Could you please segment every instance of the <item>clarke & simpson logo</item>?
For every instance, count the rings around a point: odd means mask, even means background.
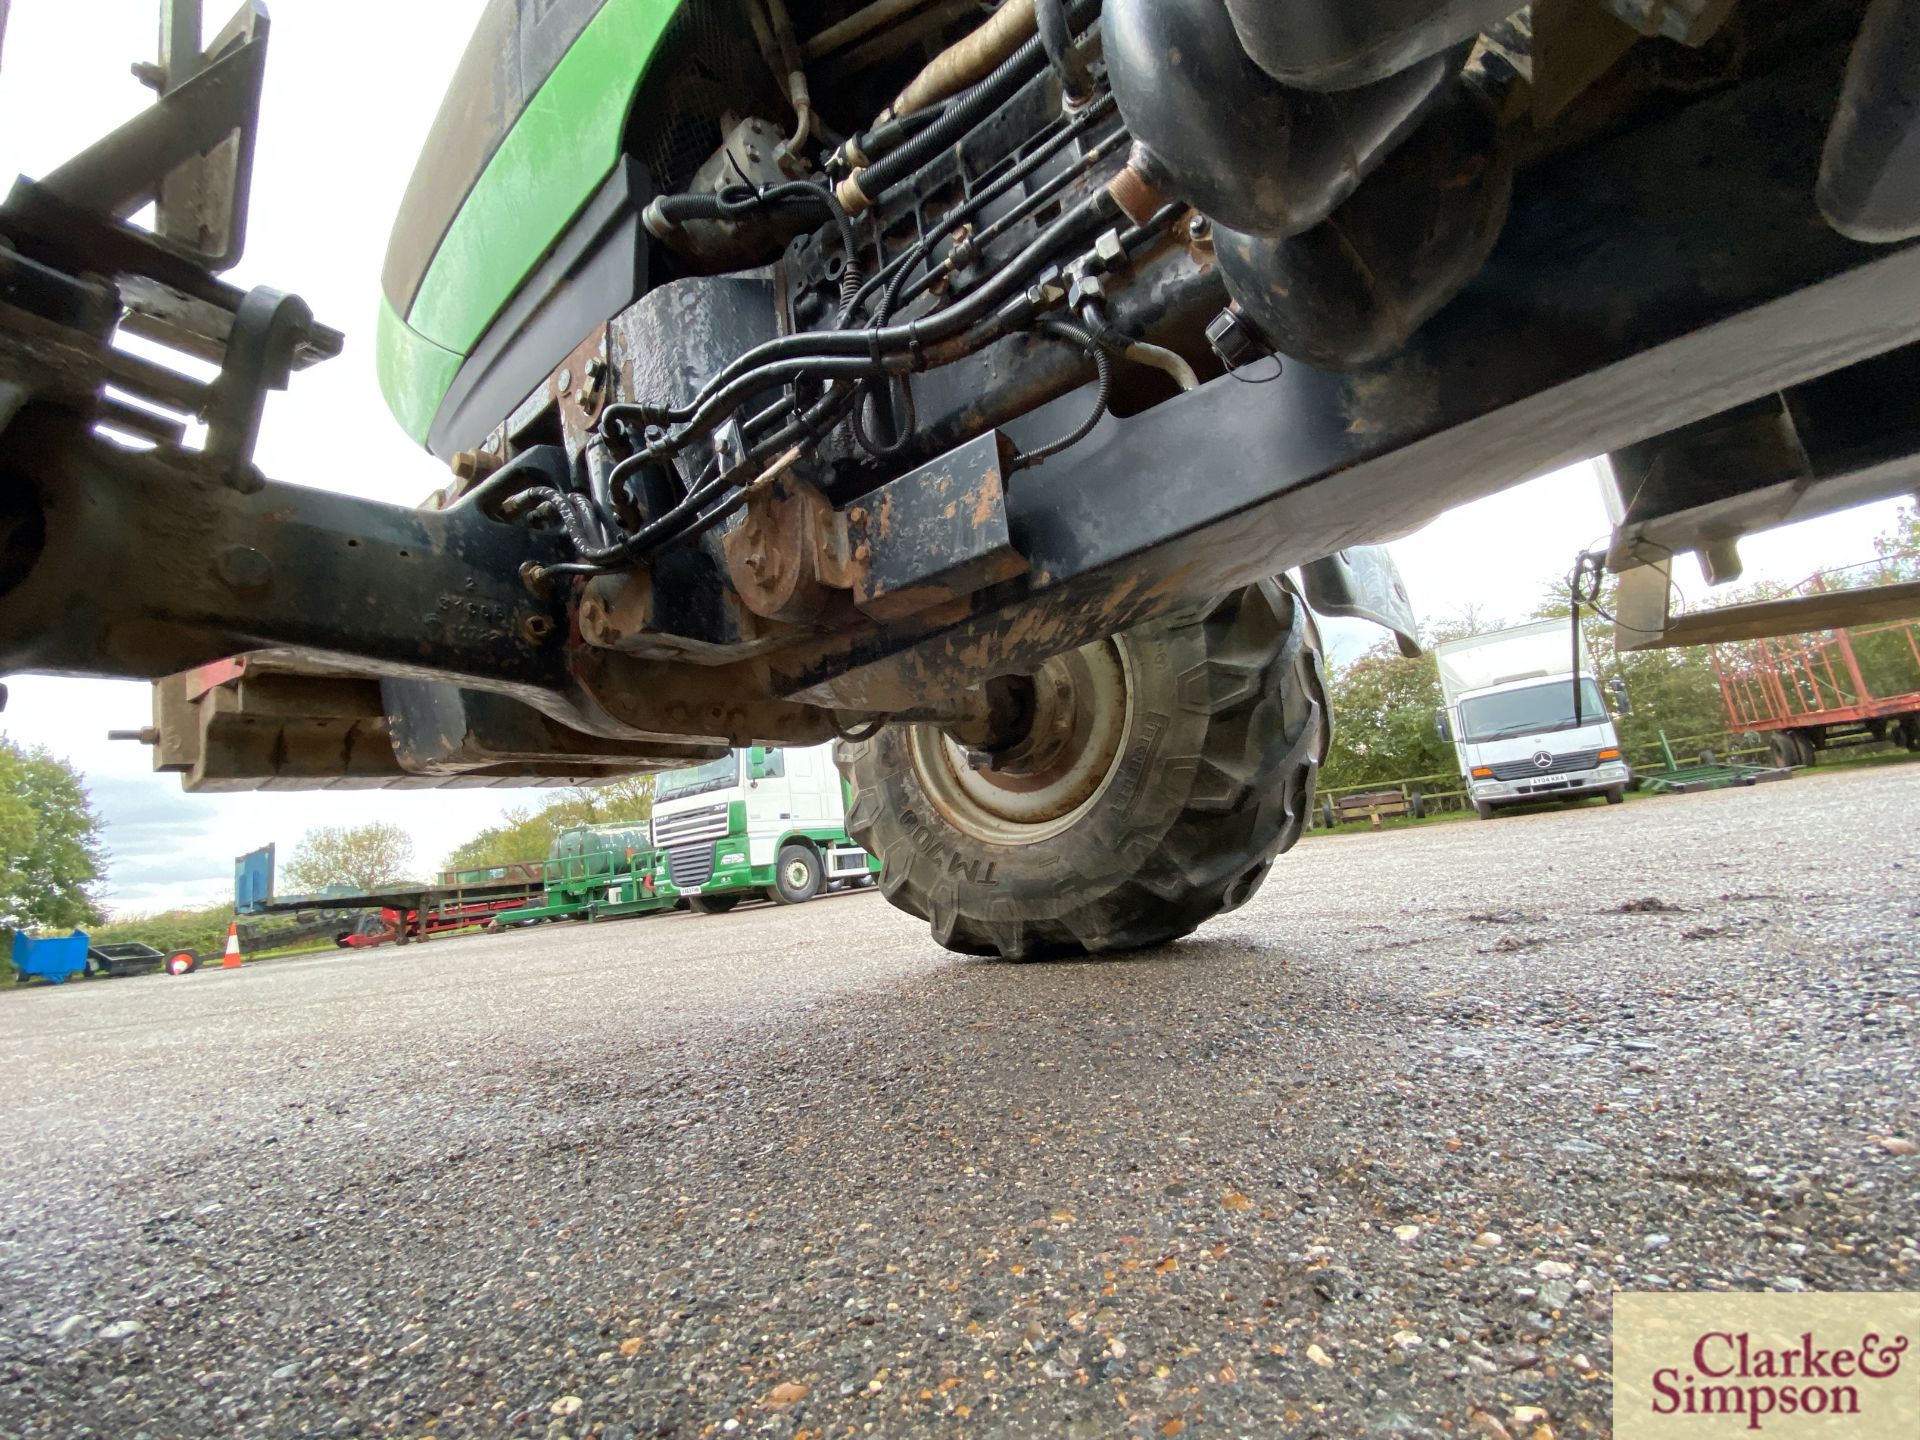
[[[1614,1429],[1618,1440],[1679,1440],[1760,1433],[1782,1439],[1843,1435],[1864,1440],[1911,1440],[1920,1435],[1920,1359],[1908,1356],[1913,1337],[1920,1334],[1920,1294],[1805,1294],[1723,1292],[1676,1295],[1625,1293],[1614,1296]]]

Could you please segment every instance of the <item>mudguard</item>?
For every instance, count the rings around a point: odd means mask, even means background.
[[[1402,654],[1410,659],[1423,653],[1417,634],[1417,621],[1395,562],[1386,546],[1354,546],[1301,567],[1302,588],[1312,610],[1323,615],[1368,620],[1393,632]]]

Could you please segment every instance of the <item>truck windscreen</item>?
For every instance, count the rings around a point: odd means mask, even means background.
[[[698,767],[661,774],[655,782],[655,802],[730,787],[738,782],[738,751]]]
[[[1463,699],[1458,706],[1462,739],[1472,742],[1575,728],[1572,684],[1564,679],[1533,686]],[[1597,684],[1590,677],[1581,681],[1582,691],[1580,724],[1592,724],[1608,719]]]

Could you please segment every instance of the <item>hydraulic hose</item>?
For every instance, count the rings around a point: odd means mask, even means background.
[[[1110,96],[1105,102],[1088,108],[1070,122],[1064,123],[1020,160],[975,193],[969,200],[942,219],[948,231],[973,220],[1096,122],[1111,104]],[[856,309],[877,286],[900,281],[901,271],[909,271],[926,260],[931,250],[931,239],[923,239],[882,268],[876,276],[865,282],[856,300]],[[1111,151],[1107,142],[1102,140],[1061,173],[1066,179],[1047,182],[1048,197],[1081,175]],[[1027,217],[1041,205],[1031,196],[981,234],[994,234]],[[899,298],[897,294],[880,311],[876,319],[883,324],[890,317]],[[981,244],[981,237],[976,234],[974,243]]]
[[[932,59],[886,109],[885,118],[908,115],[947,98],[992,72],[1035,31],[1035,0],[1005,0],[986,22]]]
[[[958,335],[989,314],[1025,282],[1028,271],[1063,245],[1109,218],[1117,209],[1108,191],[1102,187],[1055,220],[998,274],[953,306],[918,321],[875,329],[813,332],[766,341],[722,368],[692,406],[664,410],[631,404],[609,405],[603,413],[606,418],[648,424],[687,424],[711,410],[714,394],[733,391],[743,377],[754,382],[738,393],[744,395],[814,364],[825,366],[824,373],[836,376],[885,374],[884,358],[912,353],[938,341]],[[844,368],[830,361],[863,361],[864,369]],[[688,437],[677,437],[665,454],[677,453]]]
[[[645,217],[649,231],[659,236],[688,223],[721,221],[741,218],[758,210],[780,205],[814,205],[831,211],[835,203],[830,192],[823,186],[795,180],[760,189],[747,185],[730,185],[716,192],[696,192],[658,196],[646,206]]]
[[[1094,93],[1093,77],[1084,55],[1074,41],[1072,24],[1067,15],[1065,0],[1034,0],[1038,34],[1049,63],[1059,77],[1066,97],[1072,105],[1084,104]]]
[[[943,106],[880,122],[849,140],[843,149],[842,156],[853,167],[866,167],[893,151],[908,138],[938,122],[946,110]]]
[[[450,511],[473,505],[484,510],[495,502],[518,491],[538,486],[557,492],[570,482],[571,472],[565,448],[558,445],[538,445],[521,452],[492,474],[458,497],[445,508]]]
[[[977,249],[988,246],[1008,230],[1023,222],[1084,174],[1085,170],[1105,158],[1130,138],[1121,129],[1090,149],[1078,164],[1062,172],[1038,187],[1010,211],[974,234],[970,243]],[[910,303],[932,286],[939,274],[937,270],[924,273],[910,287],[905,284],[905,275],[895,277],[879,316],[883,323],[901,305]]]
[[[741,495],[710,512],[706,507],[739,488],[738,483],[721,476],[708,476],[695,485],[682,500],[620,542],[600,549],[581,550],[579,564],[547,567],[547,574],[594,574],[622,562],[638,562],[665,545],[703,532],[733,512]],[[794,444],[815,438],[817,432],[838,422],[838,413],[859,391],[837,380],[811,410],[751,447],[750,457],[758,464]],[[749,430],[778,413],[781,407],[773,407],[746,423]],[[623,466],[635,464],[640,457],[631,457]]]
[[[917,423],[911,388],[908,382],[902,380],[900,384],[902,403],[903,421],[893,441],[889,443],[877,441],[867,427],[866,418],[870,401],[879,398],[871,385],[863,387],[861,397],[854,406],[851,417],[854,436],[862,448],[879,460],[892,458],[905,451]]]
[[[670,243],[673,232],[690,223],[725,221],[742,217],[756,210],[781,205],[815,205],[827,210],[838,231],[846,261],[840,283],[843,319],[849,313],[863,282],[858,246],[850,215],[828,187],[799,180],[762,189],[740,184],[709,193],[685,193],[658,197],[648,204],[643,219],[649,232]]]
[[[953,102],[938,120],[871,165],[842,181],[835,192],[850,213],[860,213],[881,201],[890,189],[904,181],[1010,98],[1046,67],[1045,53],[1037,36],[1028,40],[983,81]]]
[[[924,130],[868,168],[848,177],[836,192],[851,213],[859,213],[882,200],[887,191],[909,177],[1010,98],[1047,67],[1047,55],[1039,35],[1035,34],[1004,60],[985,79],[954,101],[936,124]],[[1070,23],[1083,28],[1100,10],[1100,0],[1077,0],[1070,11]]]
[[[549,490],[527,492],[541,498],[541,503],[525,517],[529,522],[550,517],[559,519],[576,551],[584,555],[599,550],[604,538],[593,535],[589,520],[582,510],[582,502],[590,505],[586,497]]]
[[[1107,350],[1079,326],[1067,322],[1049,320],[1038,327],[1041,333],[1077,346],[1086,352],[1095,365],[1097,378],[1095,402],[1089,415],[1073,432],[1021,454],[1012,461],[1012,468],[1016,470],[1036,467],[1049,458],[1073,447],[1089,436],[1106,414],[1111,401],[1113,382],[1112,360]]]

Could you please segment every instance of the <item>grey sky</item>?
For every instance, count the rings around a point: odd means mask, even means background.
[[[480,0],[374,4],[367,0],[274,0],[272,46],[246,258],[231,278],[295,291],[350,338],[342,358],[296,377],[292,391],[270,401],[258,459],[275,478],[411,503],[445,481],[441,466],[409,443],[387,414],[375,382],[372,345],[379,272],[387,231],[419,146],[479,10]],[[147,722],[146,686],[21,676],[14,681],[3,729],[19,742],[45,744],[83,768],[107,827],[112,864],[106,893],[112,908],[134,913],[230,895],[232,856],[274,840],[285,854],[309,826],[383,818],[408,828],[423,871],[509,805],[537,799],[537,791],[359,792],[193,797],[149,770],[144,749],[105,742],[105,730]],[[0,174],[41,174],[143,106],[148,93],[127,72],[131,61],[152,56],[158,11],[154,0],[13,0],[0,75]],[[1473,605],[1492,619],[1523,616],[1537,601],[1543,579],[1566,572],[1575,553],[1605,535],[1606,523],[1589,468],[1578,467],[1459,511],[1394,547],[1422,613],[1444,617]],[[1866,559],[1872,534],[1889,522],[1893,507],[1883,506],[1753,539],[1745,547],[1751,578],[1798,579],[1819,566]],[[1339,627],[1331,637],[1342,654],[1370,643],[1363,627]]]

